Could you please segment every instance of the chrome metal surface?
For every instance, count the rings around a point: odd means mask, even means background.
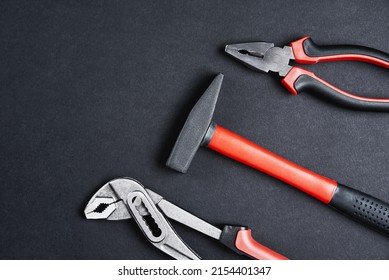
[[[288,46],[284,46],[283,48],[278,47],[274,47],[274,43],[258,42],[252,42],[250,43],[245,43],[229,45],[226,45],[225,52],[229,54],[250,68],[259,71],[268,72],[270,71],[279,73],[280,76],[285,76],[289,71],[293,67],[289,65],[289,61],[294,58],[293,52],[292,48]]]
[[[147,190],[138,182],[130,178],[120,178],[111,181],[104,185],[92,198],[87,205],[84,212],[88,219],[102,219],[113,220],[128,219],[133,217],[144,234],[147,239],[156,247],[174,258],[183,260],[196,259],[201,259],[180,237],[174,230],[155,204],[153,200],[154,199],[160,202],[160,196],[153,192],[153,198],[149,195]]]
[[[166,216],[191,228],[202,233],[218,240],[219,240],[222,232],[220,229],[208,223],[194,215],[186,211],[170,202],[163,199],[158,204],[158,206]]]

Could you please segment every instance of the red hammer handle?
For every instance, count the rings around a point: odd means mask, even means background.
[[[245,164],[270,175],[278,179],[287,183],[327,204],[330,202],[337,187],[337,182],[313,172],[283,158],[240,136],[218,125],[217,124],[212,137],[207,147],[235,160]]]

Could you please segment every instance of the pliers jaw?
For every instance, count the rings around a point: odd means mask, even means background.
[[[139,187],[138,183],[132,179],[128,180],[127,178],[120,178],[109,182],[100,188],[93,196],[88,203],[84,211],[85,215],[87,219],[96,219],[117,220],[130,219],[131,217],[130,213],[126,204],[126,199],[128,194],[134,191],[139,190],[145,190]]]
[[[273,43],[261,42],[252,42],[250,43],[245,43],[229,45],[226,45],[225,52],[232,56],[248,67],[254,70],[263,72],[267,72],[271,71],[274,72],[279,73],[280,76],[285,76],[289,71],[293,67],[289,65],[289,61],[294,58],[292,48],[288,46],[284,46],[283,48],[275,47]]]
[[[161,196],[145,188],[138,182],[130,178],[119,178],[109,182],[99,189],[95,195],[91,198],[84,211],[87,219],[100,219],[113,220],[134,219],[145,236],[154,246],[175,258],[184,260],[193,259],[201,259],[180,237],[174,230],[162,213],[157,205],[164,199]]]
[[[131,218],[124,201],[119,197],[118,197],[110,183],[107,183],[97,191],[89,201],[84,211],[84,213],[87,219],[95,219],[118,220],[127,219]]]

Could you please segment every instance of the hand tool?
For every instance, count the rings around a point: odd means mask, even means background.
[[[267,259],[282,260],[287,258],[258,243],[252,237],[250,229],[244,226],[227,225],[221,230],[166,200],[163,197],[149,189],[144,188],[140,183],[133,179],[129,178],[120,178],[110,181],[98,190],[88,203],[84,212],[87,219],[102,219],[111,220],[134,219],[147,239],[156,247],[167,254],[177,259],[190,260],[201,259],[179,236],[164,216],[168,217],[219,241],[237,253],[249,256],[258,259]]]
[[[363,224],[367,225],[384,234],[389,234],[389,204],[382,201],[372,196],[341,184],[333,180],[315,173],[285,159],[216,124],[212,119],[224,75],[219,73],[191,111],[180,133],[166,164],[169,167],[185,174],[199,146],[204,146],[242,163],[268,174],[283,181],[329,205]]]
[[[275,47],[273,43],[261,42],[256,42],[227,45],[224,50],[226,52],[247,66],[255,70],[265,72],[273,71],[284,77],[281,81],[286,88],[294,95],[306,91],[311,92],[315,92],[317,96],[350,108],[369,111],[389,111],[389,99],[379,98],[371,98],[356,96],[340,89],[317,77],[314,73],[299,67],[289,65],[289,60],[294,60],[299,63],[304,64],[312,64],[320,62],[351,60],[361,61],[377,65],[385,68],[389,68],[389,54],[367,47],[352,45],[342,45],[322,46],[316,45],[310,37],[305,37],[281,48]]]

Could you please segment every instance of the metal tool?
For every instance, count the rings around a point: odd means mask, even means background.
[[[341,184],[331,179],[322,176],[285,159],[216,124],[212,119],[224,75],[219,74],[201,97],[190,113],[179,135],[174,147],[166,164],[171,168],[181,172],[186,173],[193,158],[200,146],[205,146],[224,155],[270,175],[283,181],[312,196],[365,225],[369,226],[382,233],[389,234],[389,204],[382,201],[372,196]]]
[[[210,224],[164,199],[163,197],[149,189],[144,188],[140,183],[133,179],[129,178],[120,178],[110,181],[98,190],[88,203],[84,211],[87,219],[102,219],[111,220],[134,219],[145,236],[153,245],[162,251],[176,259],[189,260],[201,259],[179,236],[165,217],[168,217],[217,240],[236,252],[242,254],[258,259],[286,259],[285,257],[260,244],[253,239],[249,228],[242,226],[226,225],[222,230]]]
[[[299,67],[289,65],[291,59],[299,63],[304,64],[312,64],[320,62],[351,60],[361,61],[377,65],[385,68],[389,68],[389,54],[367,47],[351,45],[344,45],[322,46],[316,45],[310,37],[305,37],[281,48],[275,47],[273,43],[261,42],[256,42],[227,45],[224,51],[229,54],[247,66],[255,70],[263,72],[276,72],[281,76],[283,85],[294,95],[305,91],[314,92],[316,96],[327,99],[338,104],[355,109],[371,111],[389,111],[389,99],[379,98],[370,98],[354,95],[340,89],[317,77],[314,73]]]

